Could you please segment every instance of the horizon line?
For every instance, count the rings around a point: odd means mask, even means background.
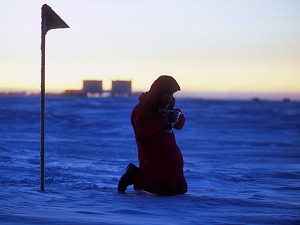
[[[180,91],[175,93],[175,98],[186,98],[205,99],[210,100],[208,99],[215,100],[219,99],[222,100],[263,100],[292,101],[300,101],[300,93],[294,92],[265,92],[259,91],[255,92],[237,91],[227,91],[229,92],[223,91]],[[39,95],[41,90],[6,90],[0,89],[0,95],[24,95],[28,96],[33,95]],[[48,95],[63,95],[64,91],[53,90],[49,90],[45,92]],[[131,95],[135,96],[142,93],[146,92],[148,91],[134,90]]]

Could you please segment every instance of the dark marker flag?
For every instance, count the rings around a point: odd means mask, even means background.
[[[44,149],[45,143],[44,145],[45,133],[45,37],[48,31],[52,29],[63,28],[69,28],[69,27],[48,5],[44,4],[42,7],[42,13],[41,36],[41,139],[40,160],[41,158],[40,165],[40,170],[41,168],[40,175],[41,175],[40,186],[41,191],[45,190],[44,189],[45,179],[45,170],[44,161],[45,156],[44,152],[45,148]]]
[[[52,8],[45,4],[42,7],[42,35],[46,35],[47,32],[52,29],[63,28],[69,28],[69,27],[52,9]]]

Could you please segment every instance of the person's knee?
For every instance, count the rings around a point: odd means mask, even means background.
[[[177,194],[183,194],[187,193],[188,189],[187,186],[185,187],[180,187],[177,192]]]
[[[176,183],[177,187],[177,193],[180,194],[185,194],[188,190],[187,183],[184,177],[178,180],[177,181]]]
[[[177,189],[176,183],[173,181],[166,181],[162,182],[160,189],[158,193],[159,195],[164,196],[171,196],[177,194],[178,190]]]
[[[170,189],[172,188],[170,188],[168,189],[161,190],[156,194],[163,196],[172,196],[177,194],[177,189],[175,188]]]

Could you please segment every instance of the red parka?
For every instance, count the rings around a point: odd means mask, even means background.
[[[138,148],[138,157],[141,170],[144,175],[147,179],[171,179],[169,178],[179,179],[183,177],[183,160],[181,152],[177,145],[173,131],[171,133],[166,131],[168,124],[163,114],[158,109],[157,101],[158,97],[163,91],[168,91],[173,93],[181,89],[175,80],[175,79],[169,76],[161,76],[153,83],[149,91],[142,94],[139,98],[140,102],[134,108],[131,115],[131,122],[135,133],[136,141]],[[183,114],[181,114],[177,122],[174,126],[175,129],[179,130],[184,126],[185,118]],[[168,109],[173,109],[176,100],[173,98],[172,102]]]

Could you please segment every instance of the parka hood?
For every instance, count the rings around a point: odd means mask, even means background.
[[[155,104],[157,100],[159,95],[163,92],[169,92],[174,93],[178,91],[180,91],[180,87],[175,79],[171,76],[166,75],[162,75],[155,80],[151,86],[149,91],[145,93],[142,94],[139,98],[140,101],[147,99],[149,100],[151,104]]]

